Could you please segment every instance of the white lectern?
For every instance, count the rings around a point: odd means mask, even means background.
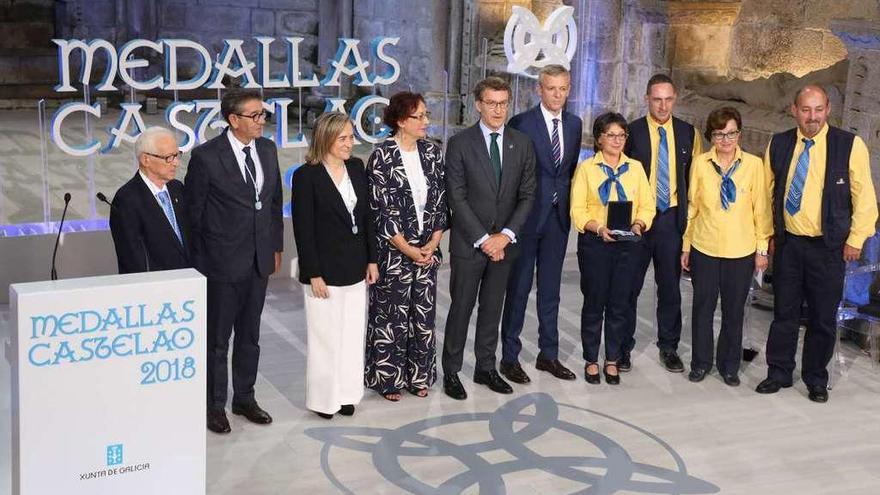
[[[77,494],[150,495],[161,493],[187,495],[205,493],[206,279],[193,269],[10,285],[12,353],[12,482],[15,495]]]

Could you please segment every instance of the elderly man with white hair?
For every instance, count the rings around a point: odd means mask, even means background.
[[[118,261],[119,273],[132,273],[186,268],[191,266],[188,250],[188,225],[183,203],[183,184],[175,178],[181,155],[173,132],[163,127],[150,127],[142,132],[134,145],[139,169],[132,178],[118,190],[112,202],[110,225]]]

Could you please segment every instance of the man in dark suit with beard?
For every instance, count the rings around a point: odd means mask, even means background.
[[[535,192],[535,158],[531,140],[524,134],[505,125],[511,92],[507,82],[497,77],[490,77],[478,83],[474,91],[480,122],[454,136],[448,142],[446,161],[447,198],[452,215],[450,245],[451,262],[450,293],[452,299],[446,325],[442,361],[445,393],[455,399],[464,400],[467,394],[457,375],[461,368],[470,317],[478,297],[480,302],[477,318],[475,341],[476,368],[473,380],[499,393],[512,394],[511,386],[501,378],[495,368],[495,352],[498,340],[498,329],[511,262],[515,256],[517,236],[530,212]]]
[[[135,144],[135,152],[138,162],[138,172],[118,190],[113,199],[110,215],[110,227],[115,247],[120,274],[188,268],[191,265],[188,253],[189,235],[188,222],[182,205],[183,184],[174,178],[180,161],[180,154],[174,134],[170,130],[160,127],[152,127],[142,131]]]
[[[259,407],[253,395],[259,360],[259,328],[269,275],[279,269],[283,245],[282,188],[275,144],[262,136],[266,116],[259,91],[231,90],[221,100],[221,113],[229,125],[225,132],[193,150],[185,180],[185,196],[192,232],[192,250],[194,266],[208,278],[207,427],[216,433],[228,433],[231,429],[225,413],[228,380],[227,363],[229,340],[234,328],[232,359],[232,379],[233,385],[232,412],[258,424],[272,423],[272,417]]]

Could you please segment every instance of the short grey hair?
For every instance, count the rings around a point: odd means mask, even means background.
[[[559,64],[551,64],[540,68],[538,75],[538,80],[541,81],[541,77],[548,76],[570,75],[570,71],[563,66]]]
[[[158,126],[152,126],[141,132],[135,142],[135,156],[139,158],[143,153],[153,153],[157,152],[155,144],[156,140],[164,136],[170,137],[176,141],[175,134],[170,130],[164,127]]]

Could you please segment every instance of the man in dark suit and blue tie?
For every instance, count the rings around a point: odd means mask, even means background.
[[[207,427],[218,434],[232,431],[224,410],[227,399],[229,341],[234,328],[232,359],[232,412],[258,424],[270,424],[273,418],[256,403],[254,392],[260,351],[259,342],[260,322],[269,276],[279,269],[283,245],[282,192],[276,145],[262,135],[267,115],[259,92],[233,89],[225,94],[221,102],[221,113],[229,125],[226,131],[193,150],[185,180],[185,194],[192,232],[192,253],[195,267],[207,277],[208,356],[207,371]]]
[[[141,133],[135,143],[135,152],[138,163],[138,172],[118,190],[113,199],[110,215],[110,227],[116,252],[119,274],[187,268],[191,266],[188,252],[189,232],[187,220],[182,204],[183,184],[174,178],[181,158],[174,134],[170,130],[160,127],[151,127]]]
[[[702,139],[691,124],[672,116],[678,92],[673,82],[666,74],[656,74],[648,80],[645,99],[649,110],[647,115],[630,123],[624,153],[642,164],[656,197],[656,212],[651,229],[646,232],[641,246],[633,291],[631,295],[631,310],[621,358],[618,365],[620,371],[629,371],[631,367],[631,352],[634,348],[638,299],[644,283],[648,266],[653,262],[656,291],[656,311],[657,345],[661,362],[669,372],[682,373],[685,368],[677,352],[682,329],[680,284],[682,239],[687,223],[688,183],[692,159],[702,153]]]
[[[495,367],[495,354],[498,338],[498,329],[510,267],[517,253],[517,239],[531,210],[535,189],[535,156],[529,137],[505,124],[511,93],[509,83],[497,77],[490,77],[478,83],[474,91],[476,107],[480,115],[479,122],[449,139],[446,156],[446,175],[447,199],[451,212],[450,256],[451,260],[450,290],[451,302],[446,324],[442,360],[445,393],[455,399],[464,400],[467,394],[457,375],[461,369],[469,322],[474,306],[479,298],[474,351],[476,358],[474,381],[498,393],[512,394],[512,388],[498,373]]]
[[[537,89],[541,101],[537,106],[513,117],[507,125],[528,135],[534,146],[536,158],[536,196],[530,213],[519,235],[518,243],[520,252],[513,264],[508,282],[501,327],[502,344],[501,373],[511,381],[522,384],[531,382],[518,360],[522,345],[520,339],[528,299],[537,265],[537,301],[539,353],[536,360],[536,369],[549,372],[560,379],[573,380],[576,376],[558,360],[558,316],[562,270],[570,227],[569,202],[571,178],[579,157],[582,138],[582,122],[580,118],[563,110],[569,94],[571,77],[569,71],[560,65],[548,65],[539,71]]]

